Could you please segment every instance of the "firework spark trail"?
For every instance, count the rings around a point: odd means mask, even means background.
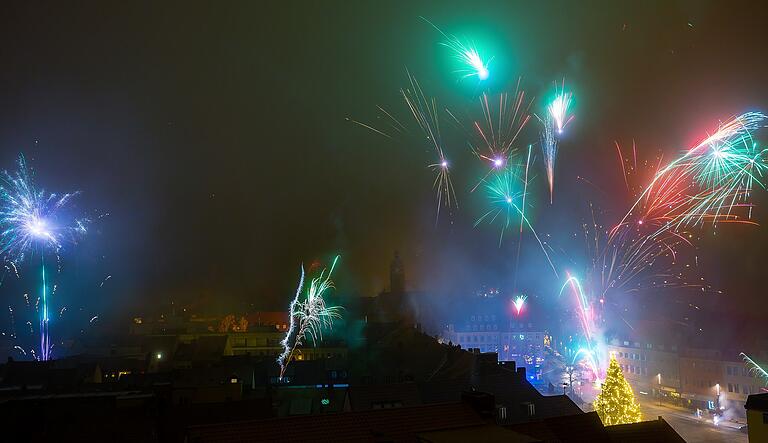
[[[550,204],[553,204],[554,182],[554,175],[555,163],[557,155],[558,146],[558,142],[555,136],[555,130],[554,123],[551,117],[549,116],[542,121],[543,125],[543,128],[540,139],[541,146],[548,183],[550,196]]]
[[[526,216],[522,206],[525,192],[519,190],[520,175],[518,171],[519,167],[511,165],[495,173],[491,179],[483,179],[490,208],[474,222],[474,228],[483,223],[493,224],[497,219],[501,219],[501,227],[499,239],[499,248],[502,244],[505,231],[510,227],[513,221],[519,215],[522,221],[531,231],[538,243],[554,274],[558,276],[557,271],[538,234]]]
[[[72,241],[79,235],[86,232],[87,219],[76,219],[70,223],[60,223],[63,216],[62,211],[78,193],[49,194],[35,186],[32,175],[23,156],[19,156],[18,169],[13,175],[6,170],[0,179],[0,253],[9,256],[12,262],[24,261],[25,255],[33,251],[39,253],[41,258],[42,306],[40,318],[41,359],[46,360],[50,358],[51,345],[48,331],[49,315],[45,260],[45,255],[49,250],[58,256],[58,252],[65,242]]]
[[[547,109],[549,114],[553,120],[555,129],[556,129],[558,134],[561,134],[566,125],[573,119],[573,116],[569,116],[568,113],[572,99],[572,94],[564,91],[564,79],[558,93],[557,89],[557,85],[555,85],[556,93],[555,99],[548,105]]]
[[[585,348],[579,348],[577,352],[574,355],[571,364],[575,364],[578,361],[586,363],[589,368],[595,377],[595,380],[599,380],[599,361],[595,351],[591,349]],[[579,356],[583,356],[581,360],[579,360]]]
[[[531,155],[532,145],[529,145],[528,150],[525,168],[524,184],[521,208],[519,234],[515,264],[515,271],[513,279],[513,291],[517,291],[517,279],[523,239],[523,230],[525,217],[526,199],[528,184],[528,177]]]
[[[591,314],[591,308],[589,298],[585,292],[578,278],[566,272],[567,279],[561,288],[559,295],[560,297],[567,287],[570,287],[576,302],[578,315],[583,334],[587,343],[587,347],[579,350],[574,356],[574,362],[579,355],[583,354],[587,357],[586,360],[596,379],[600,378],[600,367],[595,348],[593,332],[595,329],[593,316]]]
[[[341,318],[340,307],[327,305],[323,297],[325,292],[334,287],[331,276],[339,257],[335,256],[329,271],[323,270],[318,277],[312,278],[306,293],[306,298],[302,301],[300,296],[304,286],[304,268],[301,266],[301,276],[295,296],[290,305],[290,327],[281,343],[283,350],[277,360],[280,367],[280,379],[282,379],[296,349],[302,346],[307,338],[311,339],[314,345],[318,341],[322,340],[322,328],[331,328],[334,320]]]
[[[667,230],[657,234],[653,226],[633,225],[626,225],[606,236],[604,242],[600,240],[602,236],[593,220],[593,240],[587,242],[592,258],[592,263],[587,272],[588,285],[594,293],[602,298],[606,296],[609,290],[617,291],[626,289],[633,290],[640,288],[646,280],[660,279],[666,282],[663,286],[685,286],[684,282],[667,269],[676,263],[678,249],[692,247],[691,241],[683,234]],[[585,237],[589,238],[588,228],[585,224]],[[627,288],[631,284],[637,285],[633,288]],[[655,268],[657,272],[651,272]]]
[[[768,372],[767,372],[751,358],[743,352],[739,354],[742,358],[748,368],[749,374],[756,374],[762,380],[764,385],[768,387]]]
[[[470,77],[476,77],[481,81],[486,80],[490,73],[488,67],[493,58],[484,61],[474,44],[467,42],[463,42],[455,36],[446,33],[424,17],[419,17],[430,25],[442,35],[446,39],[439,44],[447,48],[452,52],[454,57],[458,62],[460,67],[456,72],[462,75],[462,79]]]

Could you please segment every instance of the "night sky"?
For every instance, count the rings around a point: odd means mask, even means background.
[[[234,300],[269,309],[283,306],[296,282],[299,264],[343,254],[338,282],[348,293],[371,296],[387,286],[388,263],[396,249],[406,262],[410,287],[428,290],[470,290],[484,284],[512,287],[516,246],[514,235],[499,248],[497,227],[472,227],[479,208],[469,190],[475,170],[455,176],[461,208],[435,222],[434,197],[424,149],[406,142],[393,142],[345,120],[375,121],[377,104],[405,116],[397,91],[406,84],[406,66],[428,91],[456,110],[473,106],[477,89],[452,74],[436,31],[418,18],[424,16],[452,34],[470,37],[495,55],[489,88],[496,92],[513,88],[519,75],[537,110],[554,81],[565,77],[576,98],[575,119],[559,152],[554,206],[544,205],[546,194],[540,162],[536,227],[575,264],[583,259],[583,243],[574,239],[592,201],[615,217],[627,201],[612,141],[632,145],[651,158],[659,149],[672,156],[715,127],[718,121],[749,110],[768,111],[766,9],[749,3],[684,1],[628,2],[334,2],[203,2],[105,4],[20,2],[5,5],[0,18],[0,167],[10,169],[21,151],[32,161],[40,184],[51,190],[82,190],[77,209],[90,215],[110,214],[94,222],[89,235],[63,255],[71,297],[96,313],[170,300]],[[703,243],[700,254],[710,283],[726,291],[721,307],[737,313],[760,298],[768,240],[765,226],[723,229]],[[525,240],[517,287],[549,294],[557,287],[535,242]],[[453,140],[446,149],[458,161],[473,162],[461,141]],[[756,220],[768,223],[767,193],[758,190]],[[586,177],[602,190],[587,186],[575,177]]]

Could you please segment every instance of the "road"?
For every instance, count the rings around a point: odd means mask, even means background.
[[[691,443],[748,443],[748,438],[747,434],[722,426],[716,427],[711,423],[696,418],[689,412],[684,412],[677,409],[659,405],[652,401],[648,402],[641,399],[641,409],[646,420],[654,419],[659,416],[662,416],[666,422],[670,424],[686,442]]]
[[[640,404],[645,420],[653,420],[660,416],[675,429],[678,434],[689,443],[748,443],[748,435],[737,430],[722,426],[717,427],[704,419],[698,419],[689,411],[660,405],[653,399],[639,394],[636,389],[636,397]],[[584,411],[591,410],[591,403],[599,392],[599,388],[587,382],[582,382],[580,372],[574,379],[574,393],[587,402],[581,406]],[[561,359],[552,358],[546,371],[546,379],[557,387],[559,392],[563,382],[568,382],[568,378],[565,372],[565,365]]]

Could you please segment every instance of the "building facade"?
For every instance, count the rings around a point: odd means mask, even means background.
[[[494,314],[475,314],[469,316],[466,322],[462,324],[449,324],[442,337],[442,341],[457,344],[466,349],[477,349],[481,352],[497,352],[499,361],[514,361],[518,367],[526,367],[530,375],[537,379],[541,379],[541,367],[544,361],[544,343],[547,333],[531,322],[508,320]]]
[[[636,390],[649,394],[672,403],[680,403],[681,391],[678,349],[677,344],[668,344],[644,342],[628,339],[614,338],[607,346],[609,353],[616,358],[623,372],[625,377]]]

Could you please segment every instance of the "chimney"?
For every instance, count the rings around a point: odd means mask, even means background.
[[[513,372],[516,372],[516,364],[514,360],[510,361],[500,361],[499,364],[502,368],[509,370]]]

